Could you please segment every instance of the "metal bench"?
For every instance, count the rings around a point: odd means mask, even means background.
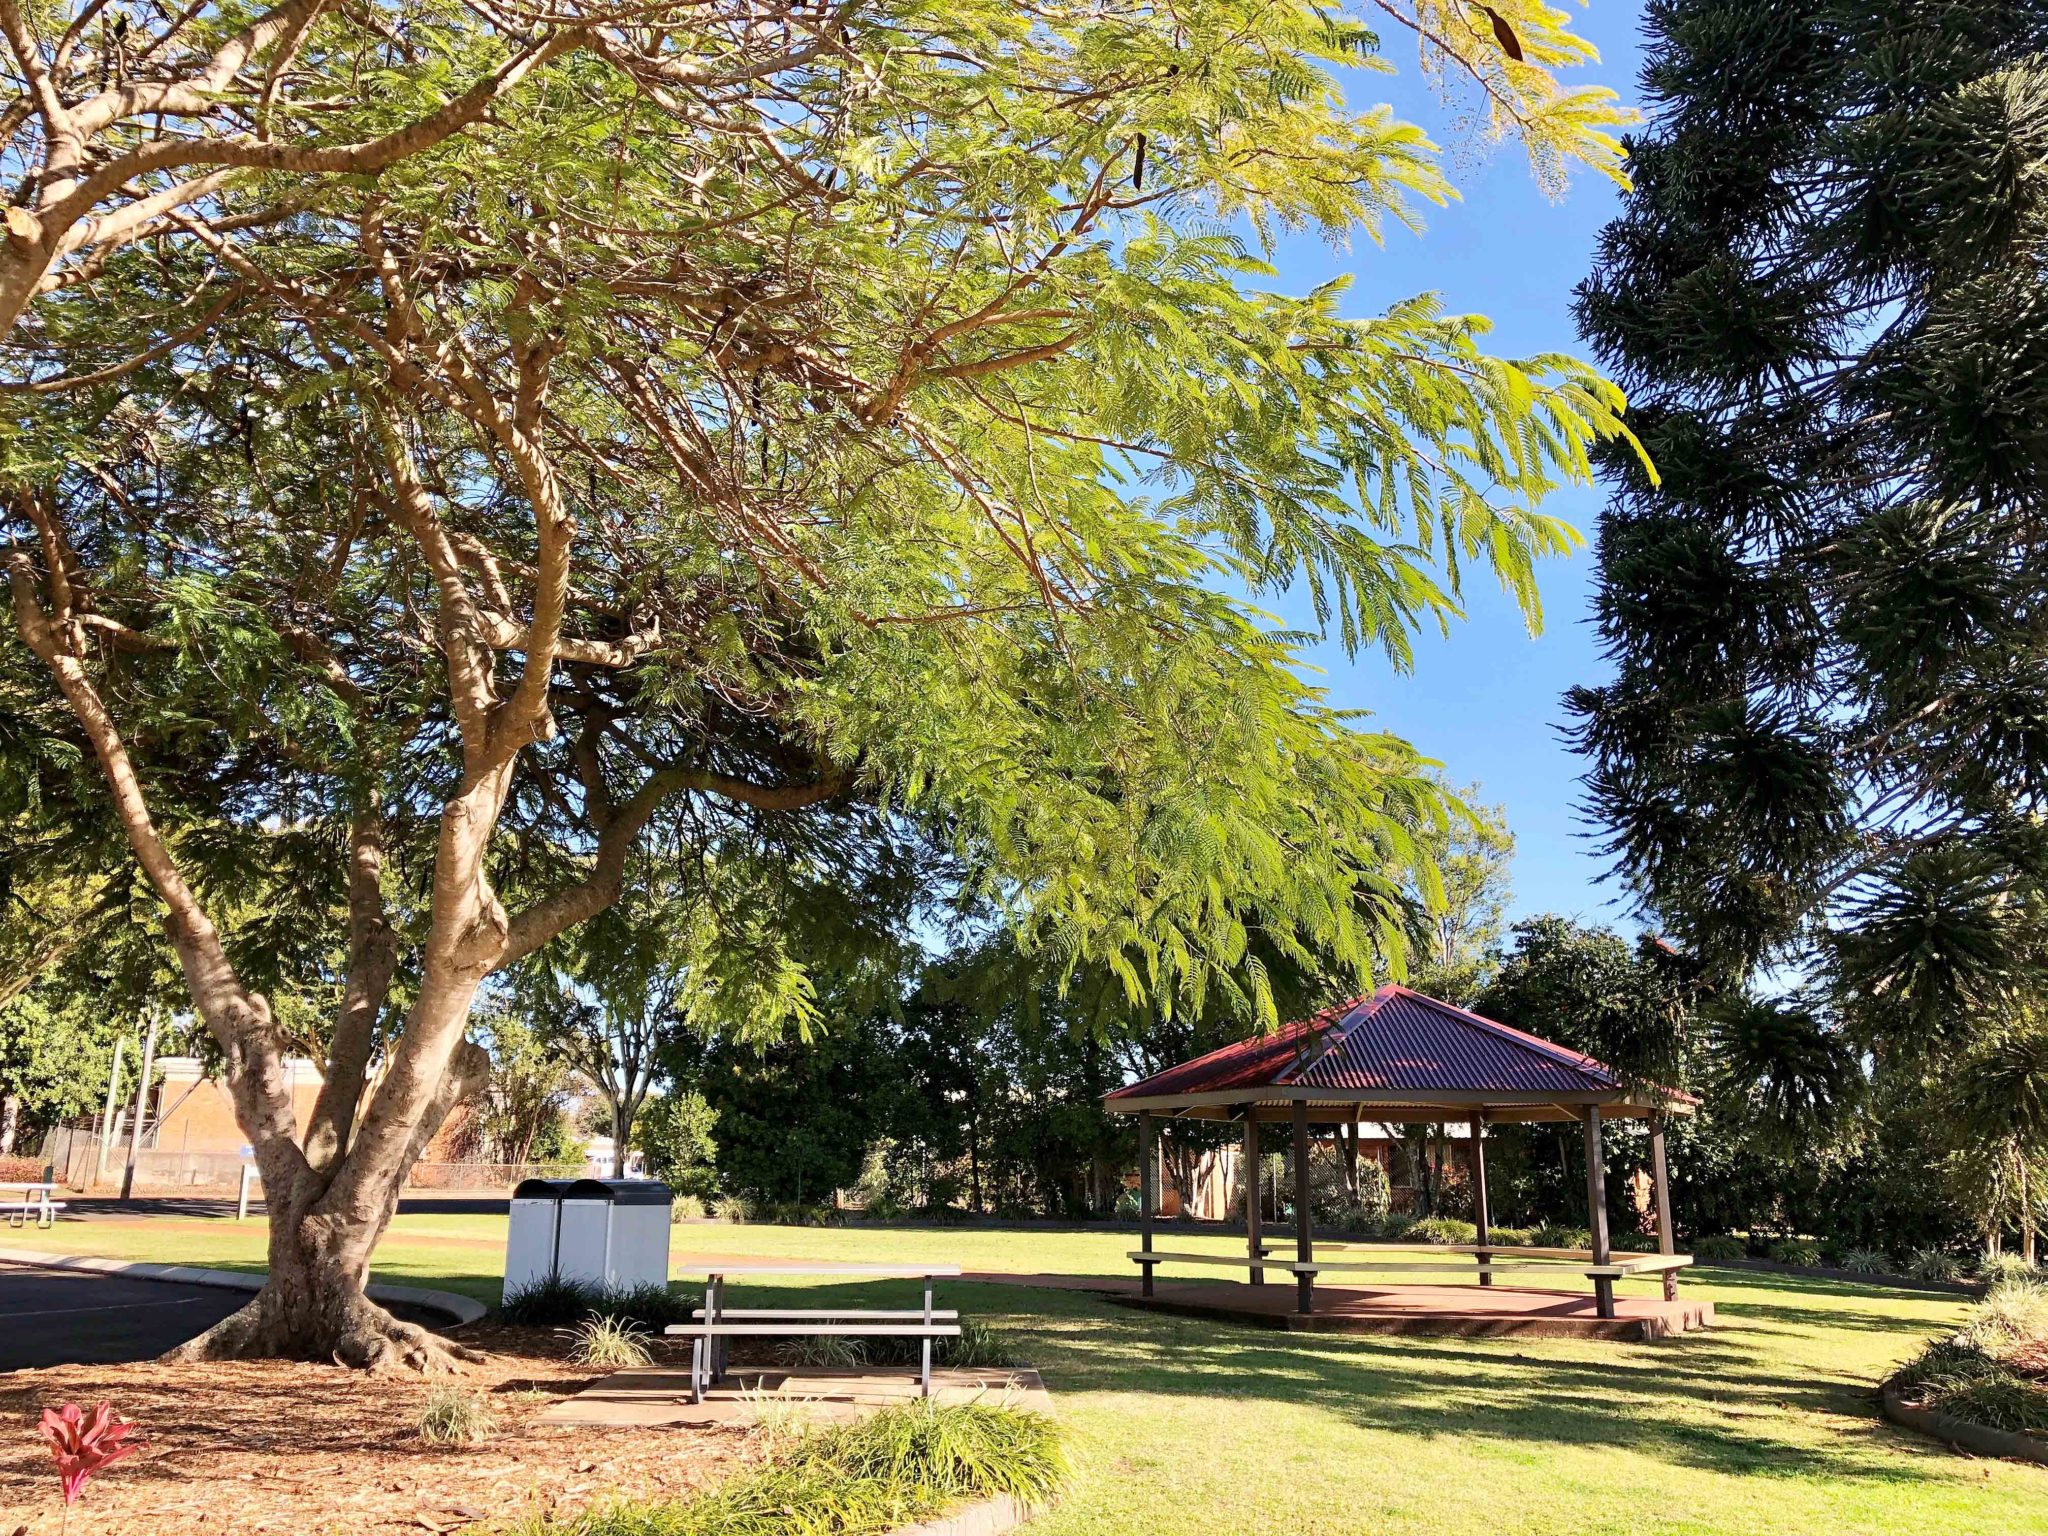
[[[691,1400],[702,1403],[706,1386],[726,1376],[726,1340],[735,1337],[912,1337],[921,1340],[919,1378],[921,1395],[930,1396],[933,1340],[961,1336],[957,1311],[934,1307],[933,1280],[940,1276],[958,1276],[958,1266],[908,1268],[847,1265],[758,1265],[729,1267],[709,1275],[704,1306],[692,1312],[693,1323],[670,1325],[665,1334],[692,1339]],[[834,1308],[727,1308],[722,1303],[728,1277],[761,1274],[923,1279],[923,1306],[916,1309]]]

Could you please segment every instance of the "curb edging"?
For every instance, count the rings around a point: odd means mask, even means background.
[[[89,1256],[53,1254],[41,1251],[0,1248],[0,1262],[52,1269],[78,1271],[255,1293],[264,1285],[264,1276],[240,1272],[145,1261],[127,1261]],[[481,1320],[489,1310],[475,1299],[456,1293],[403,1285],[376,1283],[365,1288],[372,1300],[395,1302],[443,1314],[451,1320],[448,1326],[461,1326]]]
[[[1917,1407],[1908,1403],[1889,1385],[1879,1393],[1883,1417],[1894,1423],[1980,1455],[2006,1459],[2018,1459],[2048,1466],[2048,1439],[1978,1425],[1934,1409]]]

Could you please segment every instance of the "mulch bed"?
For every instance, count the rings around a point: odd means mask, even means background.
[[[366,1375],[331,1366],[284,1363],[72,1365],[0,1375],[0,1536],[25,1525],[32,1536],[57,1532],[61,1507],[54,1470],[36,1428],[41,1409],[73,1400],[87,1407],[103,1399],[139,1426],[145,1449],[94,1478],[69,1520],[76,1536],[249,1536],[262,1532],[361,1536],[454,1531],[479,1521],[508,1524],[536,1511],[566,1514],[593,1504],[677,1498],[723,1479],[760,1451],[747,1429],[594,1429],[538,1424],[539,1413],[604,1373],[567,1361],[568,1338],[552,1330],[479,1325],[452,1335],[491,1354],[461,1376]],[[498,1426],[479,1446],[439,1448],[419,1440],[414,1426],[430,1393],[449,1384],[483,1395]]]

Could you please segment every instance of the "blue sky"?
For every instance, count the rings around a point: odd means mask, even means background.
[[[1377,652],[1349,659],[1335,643],[1311,653],[1336,704],[1373,711],[1375,725],[1404,736],[1443,764],[1456,783],[1480,783],[1484,799],[1504,806],[1516,838],[1514,916],[1553,911],[1631,926],[1577,811],[1579,762],[1559,738],[1565,688],[1606,676],[1588,620],[1592,562],[1591,547],[1568,559],[1547,561],[1539,571],[1547,625],[1531,640],[1516,607],[1484,573],[1470,573],[1465,590],[1470,617],[1444,640],[1432,629],[1419,637],[1413,673],[1398,676]],[[1507,144],[1450,161],[1464,200],[1432,212],[1421,236],[1392,229],[1383,248],[1365,242],[1345,253],[1313,239],[1292,240],[1278,253],[1279,287],[1296,292],[1344,272],[1355,279],[1345,307],[1354,314],[1374,313],[1410,293],[1436,290],[1453,311],[1483,313],[1496,323],[1488,346],[1506,357],[1555,349],[1583,353],[1568,313],[1572,288],[1585,274],[1598,230],[1617,210],[1617,190],[1603,177],[1582,172],[1560,202],[1546,198],[1517,147]],[[1575,29],[1599,46],[1601,63],[1574,73],[1574,83],[1605,84],[1635,103],[1640,9],[1634,0],[1595,0],[1573,16]],[[1388,101],[1449,149],[1455,134],[1448,112],[1432,97],[1404,33],[1383,38],[1398,76],[1354,76],[1353,104]],[[1570,488],[1544,505],[1590,537],[1603,498],[1597,489]]]

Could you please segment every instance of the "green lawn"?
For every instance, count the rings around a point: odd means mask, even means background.
[[[961,1283],[946,1294],[1014,1334],[1018,1357],[1045,1371],[1078,1467],[1071,1495],[1030,1529],[1045,1536],[1148,1536],[1157,1532],[1338,1536],[1383,1533],[1807,1533],[1818,1536],[2048,1532],[2048,1469],[1964,1459],[1890,1428],[1877,1418],[1871,1390],[1887,1370],[1960,1315],[1960,1303],[1882,1287],[1709,1269],[1686,1283],[1716,1302],[1722,1325],[1712,1332],[1642,1347],[1560,1341],[1293,1337],[1141,1314],[1072,1292]],[[1097,1232],[691,1226],[675,1229],[675,1274],[687,1278],[696,1258],[715,1255],[889,1261],[934,1259],[1005,1272],[1125,1273],[1129,1234]],[[0,1243],[190,1262],[260,1265],[260,1223],[157,1220],[69,1225],[52,1234],[6,1233]],[[494,1296],[502,1217],[401,1216],[379,1254],[378,1275]]]

